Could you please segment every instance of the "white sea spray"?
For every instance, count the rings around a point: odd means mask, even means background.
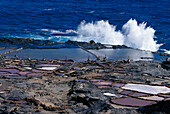
[[[140,49],[142,50],[157,51],[161,45],[162,44],[157,44],[155,40],[154,41],[155,35],[155,30],[151,27],[146,27],[146,23],[143,22],[143,23],[138,24],[136,20],[130,19],[128,22],[123,25],[122,30],[116,30],[116,26],[109,24],[109,22],[107,21],[103,21],[103,20],[95,22],[87,23],[84,21],[78,26],[77,31],[78,36],[74,38],[74,40],[81,41],[88,41],[93,40],[96,42],[100,42],[105,44],[120,45],[126,45],[130,47]]]

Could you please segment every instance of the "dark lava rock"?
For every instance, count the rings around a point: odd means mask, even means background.
[[[170,100],[166,100],[168,101],[163,101],[159,102],[156,104],[154,104],[150,106],[146,106],[138,109],[139,111],[140,112],[150,114],[159,114],[157,113],[161,114],[159,113],[168,114],[170,111]]]
[[[119,49],[128,48],[130,48],[124,45],[113,45],[112,48],[115,49]]]
[[[161,64],[164,69],[170,70],[170,61],[163,61],[165,62],[161,62],[163,63]]]
[[[99,92],[100,91],[88,83],[75,82],[75,80],[72,85],[72,88],[68,94],[68,97],[70,104],[75,105],[72,107],[75,112],[77,113],[81,112],[86,113],[95,113],[93,114],[98,113],[104,111],[104,112],[112,108],[111,107],[110,105],[106,103],[104,99],[106,99],[103,95],[103,93]],[[84,87],[82,86],[83,84],[84,86]]]

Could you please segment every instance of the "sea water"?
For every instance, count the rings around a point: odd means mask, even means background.
[[[121,45],[127,45],[127,46],[143,50],[155,51],[162,50],[168,53],[170,49],[170,32],[170,5],[169,0],[104,0],[24,0],[0,0],[0,36],[5,37],[15,37],[30,38],[46,40],[46,39],[56,41],[62,42],[67,40],[88,41],[92,40],[103,43]]]
[[[50,60],[55,59],[60,60],[71,59],[77,62],[83,61],[87,61],[88,59],[92,60],[96,60],[96,57],[93,55],[79,48],[64,48],[60,49],[26,49],[16,52],[9,54],[6,55],[13,58],[16,54],[19,58],[20,57],[24,59],[30,58],[33,59],[43,60],[44,57],[46,60]]]

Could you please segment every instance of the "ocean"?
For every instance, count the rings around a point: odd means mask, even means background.
[[[170,53],[170,4],[169,0],[0,0],[0,37],[13,37],[30,38],[63,42],[68,40],[87,41],[93,40],[96,42],[119,45],[126,45],[130,47],[137,48],[142,50],[157,51],[165,51],[166,53]]]

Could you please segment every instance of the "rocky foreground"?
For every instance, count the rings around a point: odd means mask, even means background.
[[[170,110],[170,69],[164,69],[164,63],[160,61],[142,61],[134,62],[129,60],[115,61],[104,60],[102,61],[92,61],[88,60],[84,62],[75,62],[71,60],[65,60],[61,61],[57,60],[32,60],[29,58],[25,60],[17,57],[12,58],[4,57],[0,57],[0,113],[40,113],[44,114],[49,113],[72,113],[70,114],[79,113],[96,113],[111,114],[109,113],[118,114],[127,114],[152,113],[157,114],[168,113]]]

